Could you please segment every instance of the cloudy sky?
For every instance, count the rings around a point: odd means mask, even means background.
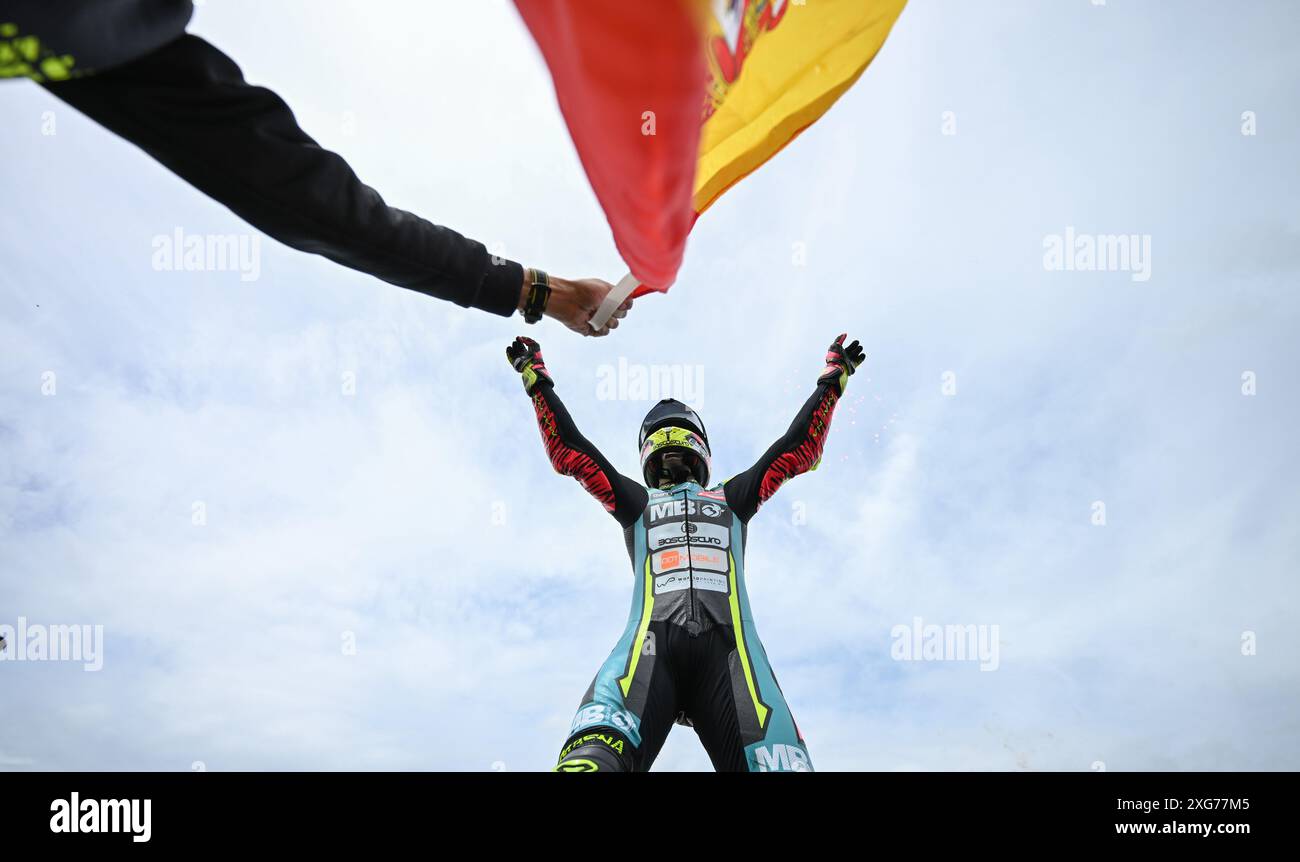
[[[839,409],[821,470],[788,483],[751,525],[747,572],[758,626],[819,770],[1299,769],[1300,425],[1300,211],[1300,58],[1292,44],[1300,13],[1291,2],[913,2],[868,73],[818,125],[711,209],[695,228],[680,281],[667,296],[646,298],[610,339],[578,339],[549,321],[536,329],[561,392],[584,430],[624,472],[636,475],[635,431],[649,399],[603,396],[620,366],[688,373],[708,424],[719,477],[744,469],[781,430],[814,384],[826,344],[841,330],[863,340],[870,358]],[[33,85],[0,85],[6,128],[0,149],[7,203],[0,217],[0,623],[103,625],[102,670],[68,662],[0,661],[5,719],[0,769],[379,769],[534,770],[550,768],[581,695],[625,623],[632,583],[618,526],[572,481],[552,474],[504,347],[524,325],[418,296],[262,240],[258,272],[155,270],[153,238],[174,233],[255,236],[239,219]],[[310,134],[342,155],[389,200],[556,274],[617,279],[624,272],[561,122],[541,60],[509,2],[224,2],[200,7],[192,27],[286,99]],[[894,660],[892,630],[923,624],[997,627],[998,662]],[[1043,246],[1064,233],[1149,237],[1146,273],[1050,270]],[[706,770],[709,762],[689,729],[674,730],[655,769]]]

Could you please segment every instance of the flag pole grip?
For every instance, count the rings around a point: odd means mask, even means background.
[[[626,300],[639,285],[638,280],[629,272],[615,285],[611,289],[590,319],[590,325],[594,330],[599,331],[604,328],[620,305]]]

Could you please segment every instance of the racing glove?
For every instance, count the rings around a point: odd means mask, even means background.
[[[512,344],[506,348],[506,357],[514,369],[521,374],[525,391],[531,396],[536,386],[543,382],[553,386],[553,380],[545,367],[539,343],[530,338],[522,336],[516,338]]]
[[[833,383],[838,386],[840,396],[844,393],[848,379],[865,360],[865,353],[857,339],[845,347],[844,341],[848,334],[840,334],[828,349],[826,356],[826,366],[818,380],[818,383]]]

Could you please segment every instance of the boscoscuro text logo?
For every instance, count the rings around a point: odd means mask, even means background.
[[[151,835],[151,800],[82,798],[78,792],[72,792],[69,799],[56,799],[51,802],[50,831],[57,834],[88,833],[129,833],[135,843],[149,842]]]
[[[26,617],[19,616],[17,625],[0,624],[0,661],[64,661],[81,663],[85,672],[101,671],[103,664],[103,625],[59,624],[49,625],[29,622]]]
[[[954,625],[925,624],[919,616],[913,618],[911,625],[903,624],[895,625],[891,630],[891,657],[897,661],[979,661],[981,671],[996,671],[999,665],[999,628],[997,624],[989,625],[976,624]]]

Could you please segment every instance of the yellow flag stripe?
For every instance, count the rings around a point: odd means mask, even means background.
[[[772,157],[800,132],[818,119],[862,74],[883,45],[906,0],[820,0],[816,3],[790,5],[778,26],[756,39],[739,75],[703,129],[694,192],[695,212],[702,213],[724,192]]]

